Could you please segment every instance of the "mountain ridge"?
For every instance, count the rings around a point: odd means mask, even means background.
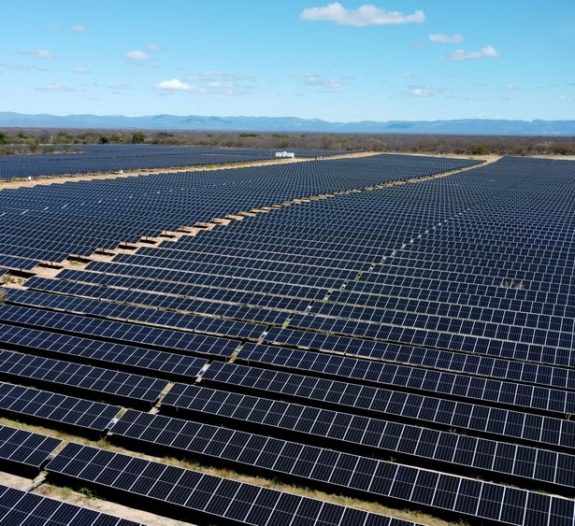
[[[106,115],[78,114],[59,116],[46,113],[42,114],[26,114],[14,112],[0,112],[0,127],[31,128],[109,129],[131,129],[187,131],[272,132],[295,132],[399,134],[481,135],[526,136],[541,136],[558,137],[575,136],[575,120],[545,120],[465,119],[422,121],[378,121],[334,122],[317,119],[305,119],[294,117],[201,116],[197,115],[180,116],[165,114],[131,117],[120,115]]]

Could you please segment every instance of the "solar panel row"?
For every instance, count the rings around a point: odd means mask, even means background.
[[[318,371],[322,372],[326,369],[339,366],[343,368],[338,374],[328,375],[341,379],[353,379],[364,385],[366,380],[373,384],[400,388],[412,392],[432,392],[455,399],[468,399],[486,402],[494,405],[524,408],[551,414],[556,413],[564,414],[570,411],[575,401],[575,393],[556,389],[550,389],[539,386],[530,386],[510,381],[501,381],[497,379],[435,371],[421,368],[393,364],[363,363],[348,359],[346,369],[342,365],[343,359],[324,356],[300,351],[285,350],[278,360],[276,348],[267,347],[267,357],[265,347],[255,356],[248,352],[258,347],[248,343],[248,351],[245,355],[242,351],[238,356],[239,360],[249,362],[253,365],[264,366],[268,363],[283,362],[283,367],[302,374]],[[300,361],[313,362],[314,356],[318,361],[310,366],[300,365]],[[332,366],[328,365],[331,358]],[[365,369],[370,369],[368,374]]]
[[[37,357],[15,352],[0,349],[0,379],[8,381],[14,381],[49,389],[62,391],[66,394],[76,394],[93,399],[106,399],[116,403],[125,403],[139,407],[149,409],[169,382],[130,373],[119,372],[90,365],[82,365],[49,358]]]
[[[302,526],[318,524],[338,526],[408,526],[408,523],[350,508],[201,473],[76,444],[68,444],[48,465],[46,469],[53,480],[60,480],[68,484],[87,484],[109,495],[137,503],[139,507],[151,508],[180,516],[184,512],[187,519],[192,521],[197,518],[202,521],[227,520],[233,523],[268,526],[291,521]]]
[[[0,425],[0,466],[3,471],[14,471],[25,476],[35,477],[39,472],[61,441],[55,438],[41,435]]]
[[[53,499],[7,487],[0,486],[0,526],[7,526],[21,525],[32,526],[145,526],[128,520],[115,517],[89,509],[58,501]]]
[[[431,469],[448,474],[468,475],[471,469],[506,484],[513,483],[539,490],[542,486],[565,496],[573,497],[575,456],[529,447],[427,429],[420,427],[367,418],[352,418],[348,415],[326,410],[306,413],[301,407],[289,403],[285,412],[271,414],[260,424],[258,433],[253,432],[253,416],[243,432],[230,426],[222,427],[225,415],[219,412],[220,422],[211,414],[201,415],[197,407],[195,414],[207,423],[128,410],[111,430],[112,438],[121,444],[161,454],[169,450],[178,455],[185,453],[225,467],[236,464],[243,471],[255,470],[271,477],[283,475],[307,484],[326,486],[332,491],[348,490],[349,495],[360,491],[367,498],[390,496],[379,492],[384,472],[398,462],[403,469]],[[207,404],[215,404],[216,392],[198,393]],[[241,411],[227,411],[238,418]],[[225,400],[222,404],[233,402],[233,396]],[[270,412],[277,408],[270,404]]]
[[[30,422],[52,427],[56,427],[92,437],[100,437],[111,426],[121,407],[87,400],[36,389],[0,382],[0,414],[11,417],[17,420],[25,420]]]
[[[301,416],[305,430],[310,430],[323,411],[332,408],[328,422],[340,419],[345,422],[339,430],[345,435],[348,422],[358,421],[357,427],[359,435],[367,424],[364,418],[381,419],[429,427],[433,429],[465,433],[497,440],[538,446],[572,453],[575,442],[575,427],[572,421],[476,405],[396,392],[387,392],[388,396],[385,400],[377,399],[358,398],[361,387],[355,386],[344,398],[342,391],[323,392],[319,401],[313,399],[309,389],[300,391],[300,399],[288,392],[293,384],[267,391],[265,381],[251,388],[252,395],[205,387],[201,389],[191,385],[175,384],[162,401],[162,407],[171,414],[190,413],[197,417],[203,414],[216,415],[234,420],[235,424],[245,421],[257,425],[275,425],[284,418],[288,421],[299,421]],[[292,401],[275,401],[279,394]]]
[[[83,337],[51,332],[24,327],[14,326],[0,323],[0,345],[22,351],[32,355],[44,355],[63,359],[74,362],[84,363],[99,367],[106,367],[135,373],[152,375],[157,378],[185,380],[196,377],[207,361],[203,359],[145,348],[105,342]],[[211,345],[207,340],[206,345]]]
[[[130,145],[75,145],[76,153],[67,153],[68,146],[54,147],[59,153],[28,155],[0,156],[0,173],[3,179],[56,175],[88,173],[123,170],[168,168],[251,161],[272,158],[274,153],[267,149],[241,148],[212,148],[192,146]],[[297,149],[293,152],[299,157],[313,157],[334,155],[345,152],[336,150],[313,150]]]
[[[257,306],[284,310],[288,312],[304,309],[309,304],[309,300],[303,300],[287,298],[264,296],[260,294],[251,294],[239,292],[234,293],[221,288],[216,297],[211,297],[209,301],[203,301],[192,298],[183,298],[147,292],[133,291],[117,288],[113,289],[61,280],[34,278],[27,282],[27,286],[31,289],[46,292],[57,293],[124,303],[134,305],[147,306],[180,312],[199,312],[217,315],[227,305],[238,303],[248,306]]]
[[[70,310],[77,314],[67,314],[59,312],[5,304],[0,306],[0,320],[4,322],[46,329],[131,345],[138,345],[194,355],[231,356],[238,343],[231,340],[197,335],[190,332],[171,330],[161,328],[162,313],[143,309],[132,309],[96,301],[91,304],[98,308],[97,314],[104,317],[107,312],[115,314],[112,318],[126,320],[121,322],[84,316],[83,306],[90,307],[90,301],[69,299],[61,296],[46,297],[51,305],[60,302],[64,305],[75,302],[80,307]],[[221,327],[222,323],[215,319],[212,323],[204,318],[192,319],[179,316],[180,319],[201,332],[208,332],[213,325]],[[41,293],[29,293],[25,291],[14,291],[9,293],[10,302],[16,298],[32,299],[27,302],[39,307],[49,306],[42,302],[33,300],[41,297]],[[128,323],[128,320],[140,321],[129,314],[135,311],[144,314],[149,325],[139,325]],[[165,313],[166,321],[178,315]],[[245,324],[238,323],[238,331],[240,334]],[[228,322],[227,327],[233,326]],[[224,332],[220,327],[219,332]]]
[[[275,341],[276,346],[247,343],[243,348],[236,361],[246,364],[265,364],[274,368],[296,371],[304,371],[321,376],[360,381],[369,384],[384,384],[387,367],[387,362],[410,365],[427,370],[444,370],[465,373],[475,378],[480,377],[513,381],[523,384],[546,385],[564,389],[575,389],[575,380],[572,370],[568,369],[524,362],[426,349],[394,344],[382,344],[378,342],[358,341],[347,338],[314,338],[312,334],[313,341],[309,342],[299,340],[298,344],[306,344],[330,352],[337,348],[343,355],[328,354],[310,350],[292,349],[279,346],[280,341]],[[354,356],[362,356],[362,352],[368,357],[376,354],[379,360],[359,360]],[[266,337],[272,340],[277,333],[270,330]]]

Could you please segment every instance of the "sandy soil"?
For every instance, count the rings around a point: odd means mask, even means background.
[[[575,155],[566,155],[562,156],[554,155],[535,155],[533,156],[529,156],[528,158],[544,159],[553,160],[560,160],[575,161]]]
[[[4,472],[0,472],[0,485],[21,490],[25,490],[32,485],[32,480],[30,479],[18,476],[8,473]]]

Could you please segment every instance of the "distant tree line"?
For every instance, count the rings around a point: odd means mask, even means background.
[[[367,151],[475,155],[575,155],[575,137],[515,137],[499,136],[354,134],[294,133],[223,132],[104,130],[11,129],[2,129],[0,133],[0,155],[70,152],[80,151],[83,144],[136,144],[191,145],[213,147],[241,147],[271,149],[322,149],[350,151]]]
[[[97,130],[93,131],[77,130],[27,129],[2,129],[0,133],[0,155],[68,153],[79,152],[84,144],[140,144],[147,143],[151,144],[182,145],[187,144],[182,139],[177,137],[174,133],[164,132],[157,132],[147,133],[140,131],[107,131]]]

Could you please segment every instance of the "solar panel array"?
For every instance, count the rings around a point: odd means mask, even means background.
[[[148,145],[111,145],[75,145],[73,154],[65,151],[71,147],[64,145],[54,149],[60,153],[25,155],[0,156],[0,179],[54,176],[69,174],[82,174],[123,170],[157,169],[245,162],[275,158],[274,150],[249,148],[230,148]],[[336,150],[315,150],[297,149],[293,150],[297,157],[320,157],[334,155],[345,152]]]
[[[136,458],[136,450],[159,457],[165,454],[339,494],[474,524],[575,525],[575,388],[573,346],[575,315],[573,304],[575,163],[511,158],[446,177],[427,179],[428,175],[467,165],[462,161],[383,156],[367,159],[313,162],[276,168],[187,175],[187,191],[163,204],[172,224],[167,225],[144,195],[182,184],[179,175],[133,180],[134,207],[110,202],[100,210],[119,241],[126,241],[127,222],[164,229],[312,195],[331,194],[174,240],[61,271],[56,278],[31,277],[22,289],[5,289],[5,303],[0,308],[0,413],[51,427],[64,426],[73,433],[105,437],[135,454],[126,455],[75,444],[66,445],[45,468],[52,482],[93,488],[111,498],[172,515],[184,512],[201,524],[227,520],[240,524],[399,524],[389,518]],[[90,218],[97,210],[87,196],[124,188],[77,183],[33,196],[36,209],[58,203],[61,219],[72,215],[61,199],[85,203]],[[46,250],[55,224],[48,213],[43,243],[30,239],[28,250]],[[72,409],[77,403],[90,413],[89,426]],[[96,228],[77,234],[88,249]],[[374,187],[395,180],[406,184]]]
[[[32,493],[0,485],[0,525],[11,526],[17,525],[36,526],[61,526],[65,525],[76,526],[138,526],[135,522],[130,521],[51,499]],[[37,477],[50,461],[58,456],[58,450],[64,443],[59,439],[6,426],[0,426],[0,470],[10,472],[31,478]]]
[[[30,270],[40,261],[61,262],[70,255],[83,256],[92,254],[96,249],[111,250],[122,244],[134,244],[145,238],[157,237],[162,233],[259,207],[274,206],[283,201],[441,172],[448,169],[471,165],[472,161],[441,159],[424,162],[404,156],[375,156],[355,161],[347,159],[227,170],[86,181],[1,191],[0,196],[0,268]],[[354,165],[353,177],[349,176]]]
[[[552,520],[561,521],[572,519],[575,502],[505,487],[500,485],[369,458],[244,432],[145,414],[129,413],[113,430],[136,441],[151,442],[156,448],[188,453],[193,452],[206,457],[260,471],[276,477],[284,475],[297,480],[320,483],[335,490],[364,494],[368,498],[391,499],[425,507],[432,507],[455,516],[477,518],[488,521],[496,520],[509,524],[541,524],[540,509],[548,510]],[[489,451],[483,451],[486,458]]]
[[[73,484],[88,484],[108,494],[115,494],[130,500],[137,500],[139,505],[174,513],[179,517],[185,514],[186,519],[193,521],[197,518],[203,523],[210,520],[230,521],[234,524],[269,525],[292,521],[303,526],[316,524],[348,526],[406,526],[410,524],[361,511],[252,485],[188,470],[76,444],[69,444],[48,464],[47,469],[53,479]]]
[[[201,521],[214,518],[231,520],[243,524],[270,524],[268,514],[276,518],[292,516],[303,524],[348,525],[357,524],[391,526],[411,526],[408,522],[395,520],[343,507],[326,504],[306,498],[292,496],[291,500],[285,494],[194,472],[70,443],[65,446],[57,439],[0,425],[0,467],[5,470],[21,472],[26,467],[34,478],[45,467],[50,481],[64,480],[74,486],[87,484],[106,494],[115,490],[129,500],[137,496],[140,505],[154,510],[165,508],[167,514],[186,512],[188,520],[197,516]],[[0,486],[0,524],[59,525],[104,526],[131,526],[135,523],[13,489]],[[290,509],[294,503],[299,511],[294,515]],[[134,412],[144,417],[150,414]],[[134,419],[132,413],[125,418]],[[98,474],[93,470],[98,465]]]

